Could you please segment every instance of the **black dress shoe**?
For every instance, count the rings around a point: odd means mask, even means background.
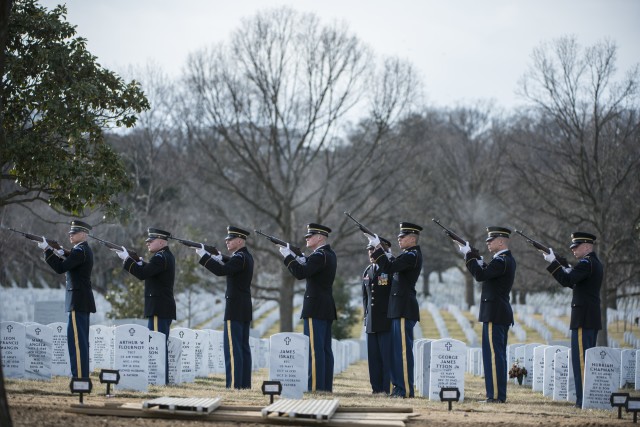
[[[488,399],[480,401],[480,403],[505,403],[505,401],[500,399],[498,399],[488,398]]]

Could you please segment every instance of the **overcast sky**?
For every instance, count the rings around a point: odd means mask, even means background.
[[[120,73],[131,65],[144,65],[152,61],[162,67],[168,75],[177,76],[181,73],[187,54],[215,42],[228,40],[232,31],[238,27],[242,18],[251,16],[261,9],[287,5],[297,10],[316,13],[324,22],[337,20],[346,22],[351,30],[378,54],[399,56],[412,62],[420,73],[425,85],[427,102],[440,106],[451,106],[480,99],[494,99],[501,107],[510,108],[522,102],[515,94],[519,79],[526,70],[534,47],[564,35],[575,35],[583,46],[609,37],[618,44],[618,69],[624,72],[640,61],[640,0],[285,0],[67,0],[68,21],[77,26],[78,34],[88,39],[89,50],[99,58],[99,64]],[[48,8],[63,1],[40,0]]]

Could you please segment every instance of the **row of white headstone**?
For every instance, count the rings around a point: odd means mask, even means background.
[[[115,388],[142,391],[146,391],[149,385],[164,385],[165,369],[164,335],[137,324],[126,324],[115,327],[96,325],[90,327],[90,370],[101,369],[119,369],[121,380]],[[32,323],[0,322],[0,338],[3,371],[6,378],[21,378],[41,380],[49,380],[55,375],[70,376],[66,323],[54,323],[47,325]],[[172,328],[168,342],[169,374],[169,384],[193,383],[196,378],[225,372],[222,331],[184,328]],[[281,349],[270,347],[274,337],[294,337],[296,345],[289,347],[297,352],[298,358],[308,359],[308,338],[302,334],[277,334],[268,339],[250,338],[253,370],[268,367],[278,370],[278,361],[286,359],[276,357],[274,366],[269,366]],[[338,374],[361,357],[363,344],[356,340],[344,340],[340,341],[333,339],[332,346],[334,357],[334,373]],[[306,387],[306,375],[296,371],[295,378]],[[306,340],[306,346],[299,342]]]
[[[527,370],[528,374],[523,380],[522,385],[542,394],[556,401],[576,402],[575,386],[570,348],[562,345],[545,345],[537,343],[529,344],[512,344],[507,347],[507,370],[516,362]],[[622,388],[633,387],[640,390],[640,369],[636,370],[636,366],[640,366],[640,350],[604,347],[594,347],[586,351],[583,388],[582,409],[610,409],[610,395]],[[469,348],[467,372],[483,377],[482,348]],[[517,378],[510,380],[517,384]]]

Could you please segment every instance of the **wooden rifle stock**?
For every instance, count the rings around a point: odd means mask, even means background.
[[[264,233],[260,230],[254,230],[257,234],[261,235],[267,239],[268,240],[277,245],[285,247],[289,244],[289,248],[297,257],[304,256],[304,255],[299,247],[294,246],[285,241],[282,240],[278,238]]]
[[[55,240],[44,237],[45,236],[40,236],[33,234],[17,230],[12,228],[8,228],[8,230],[16,233],[21,235],[30,240],[38,242],[42,242],[42,238],[44,238],[49,246],[51,246],[54,250],[58,250],[62,249],[64,251],[64,255],[67,256],[70,254],[70,250],[64,248]]]
[[[536,249],[549,255],[551,251],[550,248],[537,241],[532,239],[524,234],[521,230],[515,230],[516,233],[520,235],[530,244]],[[563,257],[555,255],[558,262],[564,267],[570,267],[566,259]]]
[[[88,236],[96,240],[111,250],[123,251],[123,246],[101,239],[91,234]],[[128,252],[130,259],[131,257],[134,261],[138,262],[140,258],[136,251],[128,248],[124,248]]]

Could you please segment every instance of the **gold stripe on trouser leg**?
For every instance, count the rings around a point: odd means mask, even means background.
[[[312,389],[309,391],[316,391],[317,374],[316,367],[316,359],[314,341],[314,337],[313,322],[311,318],[309,318],[308,321],[309,326],[311,359],[312,384],[311,383]]]
[[[498,392],[497,375],[496,356],[493,344],[493,323],[489,321],[488,326],[488,333],[490,346],[491,358],[492,373],[493,393],[493,399],[497,399]]]
[[[580,373],[582,388],[582,392],[584,397],[585,386],[584,381],[584,365],[585,367],[584,358],[583,333],[583,328],[581,327],[579,328],[578,329],[578,339],[579,353]]]
[[[229,345],[229,349],[231,365],[230,369],[231,375],[231,383],[230,388],[234,388],[235,382],[235,368],[234,370],[235,365],[233,349],[233,346],[231,330],[231,321],[227,319],[227,332]]]
[[[76,351],[76,355],[77,371],[78,378],[82,378],[82,369],[80,349],[79,344],[78,333],[75,310],[71,310],[72,320],[72,325],[74,333],[74,342]]]
[[[159,332],[158,321],[158,316],[154,315],[153,318],[153,330],[157,332],[158,330]]]
[[[407,349],[405,335],[405,318],[401,318],[401,332],[402,352],[403,374],[405,389],[406,397],[409,397],[410,393],[409,386],[408,370]]]

